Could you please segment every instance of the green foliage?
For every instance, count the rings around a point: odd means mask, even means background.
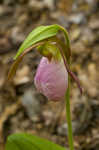
[[[12,66],[9,72],[8,76],[8,80],[12,78],[14,75],[18,66],[22,60],[24,56],[25,55],[34,48],[40,46],[45,44],[43,43],[45,43],[49,40],[51,42],[55,41],[58,42],[62,47],[64,55],[67,60],[68,61],[70,57],[70,44],[68,34],[66,30],[62,27],[60,25],[54,24],[55,25],[43,26],[38,27],[31,32],[27,37],[23,43],[20,47],[15,57],[14,56],[15,61]],[[66,44],[62,45],[59,39],[58,41],[57,41],[56,36],[58,32],[58,31],[62,31],[63,32],[65,36]],[[47,56],[48,55],[46,51],[46,53],[44,52]]]
[[[24,50],[28,48],[34,44],[50,37],[52,37],[56,35],[59,29],[60,28],[56,25],[52,25],[48,26],[42,26],[38,27],[31,32],[23,43],[19,49],[19,50],[16,56],[15,55],[15,60],[19,55],[20,57],[20,55]]]
[[[66,44],[68,51],[69,55],[70,53],[70,45],[68,35],[66,30],[62,27],[56,24],[55,25],[43,26],[38,27],[31,32],[23,43],[19,49],[17,54],[16,55],[14,59],[15,59],[19,56],[20,56],[22,52],[31,46],[45,39],[47,39],[51,37],[56,36],[56,35],[59,30],[63,31],[66,39]]]
[[[51,57],[54,57],[54,59],[59,60],[61,59],[61,55],[59,50],[56,44],[53,44],[49,42],[46,42],[45,44],[38,47],[38,50],[40,54],[48,58],[49,58],[49,61]]]
[[[66,149],[56,144],[54,144],[54,143],[44,139],[38,137],[30,134],[22,133],[18,133],[20,134],[14,134],[10,136],[9,136],[7,141],[5,150],[66,150]]]

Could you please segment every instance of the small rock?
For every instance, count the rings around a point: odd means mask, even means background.
[[[81,43],[82,41],[85,46],[89,46],[93,45],[96,40],[96,36],[98,35],[94,34],[93,34],[92,30],[88,28],[84,28],[86,29],[83,29],[81,39]]]
[[[92,30],[94,30],[99,29],[99,20],[98,19],[94,19],[90,21],[89,26]]]
[[[54,10],[54,0],[44,0],[45,7],[46,5],[50,10]]]
[[[57,130],[58,134],[62,136],[66,136],[68,133],[67,134],[68,130],[68,126],[67,123],[63,123],[65,124],[60,125]]]
[[[90,63],[88,66],[88,72],[91,78],[95,79],[95,78],[97,74],[96,68],[96,64],[94,63]]]
[[[14,44],[18,44],[19,42],[19,44],[24,41],[25,37],[24,33],[22,33],[21,28],[17,26],[15,27],[13,27],[11,33],[11,39],[13,43]]]
[[[29,89],[25,91],[23,96],[22,97],[22,103],[23,105],[26,109],[28,115],[30,119],[34,122],[38,122],[40,120],[41,110],[41,106],[40,101],[36,99],[36,96],[34,91],[32,90],[34,89]]]
[[[98,91],[97,87],[93,86],[89,88],[88,91],[89,96],[93,98],[97,96],[98,95]]]
[[[29,74],[30,71],[28,66],[27,65],[17,71],[16,75],[14,79],[14,84],[17,85],[23,84],[29,82],[30,81]]]
[[[69,21],[70,23],[79,24],[85,24],[86,23],[86,19],[84,15],[81,13],[77,13],[79,14],[76,14],[69,16]]]
[[[71,39],[70,37],[71,41],[73,41],[79,39],[80,33],[81,35],[81,30],[78,28],[74,30],[70,33]]]
[[[94,3],[94,0],[85,0],[87,3],[92,4]]]
[[[54,120],[54,118],[55,120],[54,115],[52,111],[45,110],[47,111],[43,111],[43,116],[45,121],[45,125],[48,126],[50,126]]]
[[[13,5],[15,2],[12,0],[4,0],[4,4],[7,5]]]
[[[55,9],[54,8],[54,0],[45,0],[41,1],[33,0],[34,1],[29,1],[29,7],[34,8],[39,10],[45,7],[49,8],[51,10]]]
[[[0,9],[0,17],[8,16],[8,15],[13,13],[13,9],[12,8],[7,6],[2,6],[1,4]]]

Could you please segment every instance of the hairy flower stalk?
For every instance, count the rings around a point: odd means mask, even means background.
[[[44,94],[49,100],[58,101],[63,99],[65,95],[67,87],[68,87],[68,74],[65,67],[64,63],[62,59],[57,60],[56,61],[53,57],[50,62],[48,59],[49,58],[43,57],[41,60],[39,65],[34,79],[34,84],[35,82],[36,87],[40,93]]]

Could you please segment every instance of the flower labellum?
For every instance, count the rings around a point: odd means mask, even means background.
[[[65,66],[62,59],[61,60],[57,60],[51,59],[51,61],[48,60],[48,58],[44,57],[43,56],[38,67],[34,80],[35,85],[39,92],[46,96],[49,100],[58,101],[63,99],[67,88],[68,86],[68,74],[66,70]]]

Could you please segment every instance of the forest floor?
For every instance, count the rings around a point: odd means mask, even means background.
[[[15,1],[11,0],[2,0],[0,3],[0,148],[3,146],[8,136],[13,133],[20,132],[25,132],[30,133],[44,137],[53,141],[63,146],[68,146],[67,131],[67,122],[66,124],[64,101],[59,102],[55,103],[47,100],[43,95],[39,94],[35,88],[33,81],[34,76],[41,57],[35,50],[27,54],[19,67],[15,76],[11,82],[7,82],[7,75],[12,63],[10,61],[16,53],[19,47],[29,33],[36,27],[40,25],[59,24],[63,26],[68,30],[70,37],[71,42],[72,58],[72,62],[71,69],[79,78],[84,91],[83,95],[81,96],[78,88],[73,80],[71,82],[71,104],[72,120],[74,139],[74,143],[76,150],[99,150],[99,0],[77,0],[73,1],[63,0],[20,0]]]

